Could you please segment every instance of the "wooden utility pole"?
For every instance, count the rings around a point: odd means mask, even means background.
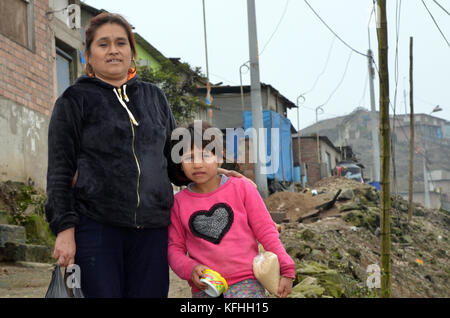
[[[386,0],[377,0],[378,11],[377,24],[378,48],[379,70],[380,108],[380,125],[381,147],[381,218],[381,271],[382,275],[381,280],[381,295],[384,299],[390,297],[391,291],[391,265],[390,252],[391,248],[390,233],[390,209],[391,205],[390,180],[390,133],[389,110],[389,85],[388,62],[388,40],[386,10]]]
[[[410,152],[409,175],[409,185],[408,202],[409,206],[408,211],[408,224],[411,221],[413,212],[413,171],[414,153],[415,149],[414,144],[414,118],[413,95],[413,37],[410,37],[410,66],[409,73],[410,79],[409,77],[410,89]]]

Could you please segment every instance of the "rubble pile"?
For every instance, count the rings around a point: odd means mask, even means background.
[[[312,196],[311,190],[303,194],[286,192],[273,194],[265,200],[269,209],[275,209],[285,201],[284,208],[291,212],[298,208],[297,214],[289,213],[290,221],[283,224],[280,237],[286,249],[296,263],[296,279],[291,297],[377,297],[381,295],[379,287],[370,289],[367,282],[370,275],[367,271],[369,265],[375,264],[380,266],[380,201],[379,194],[375,188],[339,177],[322,179],[314,188],[319,194]],[[450,297],[449,289],[450,265],[448,253],[449,247],[449,238],[450,213],[446,211],[426,209],[415,203],[412,221],[408,224],[408,203],[399,196],[391,196],[391,267],[392,297]],[[334,208],[322,212],[312,221],[298,222],[298,216],[315,210],[314,204],[319,204],[331,199],[338,189],[343,189]]]

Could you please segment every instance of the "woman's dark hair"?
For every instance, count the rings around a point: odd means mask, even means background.
[[[85,31],[85,51],[84,53],[86,57],[89,57],[91,53],[91,45],[95,37],[97,30],[103,25],[107,23],[111,23],[120,25],[125,29],[131,49],[132,55],[134,58],[136,55],[136,46],[134,37],[131,26],[125,18],[118,14],[106,12],[103,12],[91,19]],[[93,73],[90,66],[87,62],[86,67],[86,73]]]

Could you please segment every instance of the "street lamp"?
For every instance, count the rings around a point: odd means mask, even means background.
[[[434,107],[434,109],[429,113],[431,114],[435,112],[438,112],[444,110],[438,105]]]
[[[324,111],[322,107],[324,105],[320,105],[315,109],[316,115],[316,135],[317,151],[319,167],[320,167],[321,159],[320,153],[319,140],[319,136],[318,119],[318,111],[321,110],[322,115],[324,112]]]
[[[244,103],[244,97],[242,81],[242,68],[245,67],[249,70],[249,67],[247,63],[250,61],[248,61],[246,62],[240,66],[239,70],[240,80],[240,85],[241,99],[242,111],[243,113],[245,108]]]
[[[298,162],[300,169],[301,172],[303,168],[301,164],[301,146],[300,127],[300,110],[299,99],[302,99],[302,106],[305,101],[305,98],[303,94],[302,94],[298,96],[296,101],[297,107],[297,124],[298,128],[297,128],[298,148]],[[303,179],[300,171],[300,180],[302,183],[304,188],[304,186]]]

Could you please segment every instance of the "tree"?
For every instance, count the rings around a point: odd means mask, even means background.
[[[380,99],[380,123],[381,147],[381,202],[382,200],[381,213],[381,269],[382,274],[381,283],[381,289],[382,297],[386,298],[390,297],[391,291],[391,261],[390,254],[391,250],[390,229],[390,209],[391,205],[390,180],[390,142],[389,101],[389,85],[388,62],[388,40],[386,10],[386,0],[379,0],[377,3],[380,11],[378,16],[380,20],[377,29],[378,41],[379,73]]]
[[[409,205],[408,210],[408,223],[410,223],[412,218],[413,210],[413,174],[414,152],[414,118],[413,95],[413,37],[410,37],[410,79],[409,77],[410,85],[410,152],[409,175],[409,182],[408,201]]]
[[[184,124],[192,120],[197,112],[209,107],[205,102],[195,95],[197,91],[197,84],[204,80],[199,67],[192,69],[188,63],[180,63],[176,61],[167,60],[161,64],[161,68],[157,70],[152,70],[147,67],[139,67],[137,71],[139,76],[143,80],[155,84],[163,90],[168,100],[175,118],[178,124]]]

